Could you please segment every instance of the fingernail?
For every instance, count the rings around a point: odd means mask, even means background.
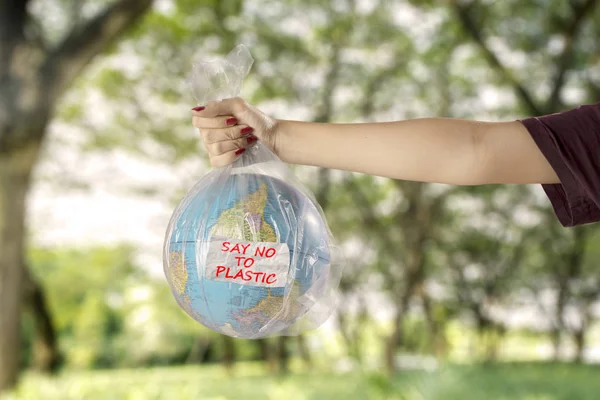
[[[205,106],[198,106],[191,109],[194,111],[201,111],[205,109]]]
[[[251,136],[247,138],[247,142],[250,144],[255,142],[259,139],[258,138],[254,136]]]
[[[235,153],[236,156],[243,154],[246,150],[245,148],[240,148],[242,149],[238,149]]]
[[[238,122],[236,118],[230,118],[226,120],[226,124],[229,125],[234,125],[238,123],[236,122]]]
[[[241,130],[241,134],[244,135],[252,133],[254,131],[253,128],[249,127],[246,127]]]

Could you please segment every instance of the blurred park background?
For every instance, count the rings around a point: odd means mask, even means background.
[[[220,336],[194,322],[176,305],[162,272],[162,240],[170,214],[181,197],[209,168],[197,134],[191,126],[190,109],[195,105],[184,81],[195,55],[226,54],[239,42],[248,46],[256,61],[242,92],[247,100],[275,117],[326,122],[378,121],[437,116],[497,121],[547,114],[600,100],[600,7],[595,0],[391,0],[1,0],[0,5],[0,388],[1,399],[446,399],[592,400],[600,393],[600,254],[600,229],[596,224],[567,230],[560,226],[540,186],[459,187],[405,182],[307,167],[293,167],[300,179],[314,191],[348,260],[339,293],[340,309],[320,330],[300,336],[248,341]]]

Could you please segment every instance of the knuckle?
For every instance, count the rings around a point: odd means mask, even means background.
[[[235,97],[231,99],[230,99],[232,111],[237,112],[241,112],[246,106],[246,101],[240,97]]]
[[[214,133],[212,130],[208,129],[201,129],[201,134],[204,141],[204,142],[208,144],[214,142]]]
[[[237,149],[244,146],[239,144],[237,140],[225,140],[227,141],[222,141],[212,144],[213,148],[213,153],[217,155],[222,155]]]
[[[217,142],[209,145],[209,151],[210,153],[215,155],[219,155],[223,153],[223,143],[221,142]]]
[[[229,139],[234,140],[238,138],[239,136],[239,132],[238,134],[239,128],[240,127],[231,127],[226,130],[226,137]]]
[[[212,108],[218,105],[219,103],[219,101],[211,100],[213,101],[208,101],[205,106],[207,108]]]
[[[219,102],[217,101],[208,101],[205,106],[206,108],[203,115],[207,118],[213,117],[217,115],[219,112]]]

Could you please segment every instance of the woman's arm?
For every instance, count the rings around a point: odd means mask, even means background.
[[[282,160],[290,163],[316,166],[364,173],[405,180],[463,185],[498,184],[559,183],[558,178],[521,122],[498,123],[436,118],[410,120],[397,122],[350,124],[312,123],[272,119],[237,97],[194,108],[194,125],[200,129],[214,166],[221,166],[230,163],[242,154],[244,149],[253,143],[254,136],[245,136],[251,129],[253,135],[275,151]]]
[[[557,183],[558,178],[522,124],[518,122],[488,123],[455,119],[430,118],[384,123],[344,124],[325,124],[288,121],[278,121],[276,134],[278,155],[286,162],[359,172],[404,180],[469,185],[504,183]]]

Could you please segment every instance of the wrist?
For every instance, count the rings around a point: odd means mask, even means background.
[[[289,121],[275,119],[273,125],[271,134],[272,140],[272,150],[281,160],[285,162],[289,162],[288,157],[288,152],[290,139],[289,135]]]
[[[318,166],[324,166],[327,156],[325,149],[331,149],[332,142],[330,137],[324,128],[325,124],[316,124],[308,122],[289,120],[276,120],[274,134],[274,142],[275,152],[282,161],[292,164]]]

